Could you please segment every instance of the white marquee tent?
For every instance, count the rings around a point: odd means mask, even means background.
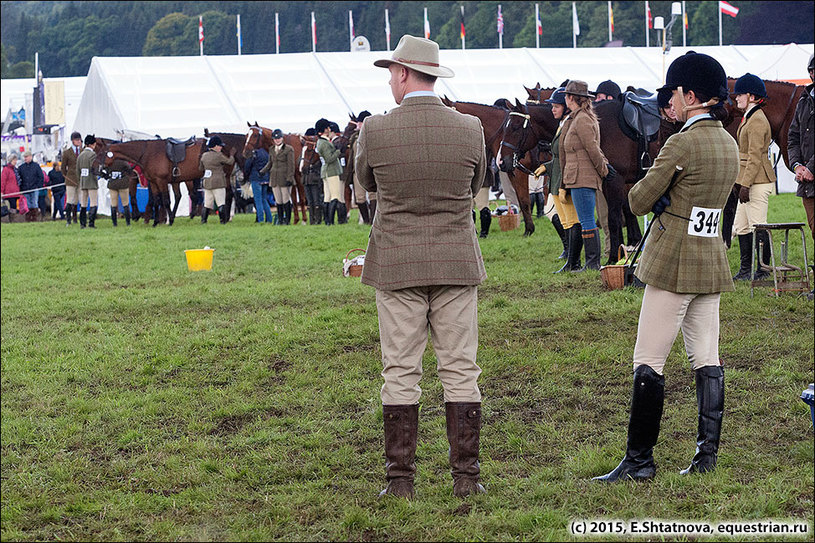
[[[345,126],[347,115],[366,109],[376,114],[394,107],[388,84],[388,71],[373,67],[374,60],[391,56],[385,52],[329,52],[228,56],[160,57],[93,57],[74,124],[66,128],[113,139],[125,134],[182,138],[202,135],[205,127],[212,131],[245,133],[248,121],[301,134],[321,116]],[[675,47],[666,55],[658,47],[441,50],[440,63],[453,69],[457,77],[438,80],[436,91],[454,100],[492,104],[498,97],[526,100],[522,85],[554,87],[567,78],[586,80],[592,89],[604,79],[613,79],[623,87],[630,85],[652,90],[661,85],[669,62],[691,49],[715,56],[733,78],[749,71],[765,79],[800,80],[807,76],[805,68],[814,45],[785,45]],[[782,180],[782,190],[788,191],[791,178]],[[187,213],[183,204],[179,213]]]

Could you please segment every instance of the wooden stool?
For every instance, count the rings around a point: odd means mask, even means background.
[[[758,224],[754,226],[751,261],[751,277],[755,277],[755,273],[760,270],[772,272],[773,280],[757,280],[751,279],[751,298],[755,286],[773,286],[776,298],[781,291],[800,292],[809,292],[810,286],[807,268],[808,267],[806,241],[804,223],[796,222],[794,223],[782,223]],[[789,232],[794,229],[800,230],[803,249],[803,269],[788,263]],[[762,261],[756,250],[756,232],[763,230],[767,232],[769,238],[771,262],[767,263]],[[784,230],[785,238],[781,245],[780,263],[776,266],[776,257],[773,247],[772,230]]]

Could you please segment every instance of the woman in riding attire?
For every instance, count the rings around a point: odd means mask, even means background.
[[[272,136],[274,144],[270,150],[268,164],[260,171],[261,175],[269,171],[269,184],[272,189],[278,213],[278,223],[282,225],[290,224],[291,214],[293,207],[292,203],[291,192],[294,182],[294,176],[295,160],[293,148],[284,142],[284,135],[281,129],[275,129]]]
[[[306,191],[306,198],[309,209],[309,224],[313,225],[322,223],[323,199],[323,183],[320,173],[322,164],[316,152],[316,132],[314,128],[308,128],[305,134],[305,142],[302,153],[300,166],[301,170],[303,184]]]
[[[126,160],[116,159],[112,165],[103,172],[108,181],[107,185],[110,195],[111,217],[112,223],[114,227],[118,225],[117,216],[118,203],[120,198],[122,203],[124,217],[128,226],[131,224],[130,197],[129,191],[131,178],[136,175]]]
[[[598,228],[595,219],[596,195],[601,186],[603,180],[616,174],[609,164],[600,147],[599,122],[593,110],[587,84],[583,81],[571,80],[564,89],[566,106],[571,112],[563,124],[563,134],[559,150],[559,155],[562,171],[562,187],[569,191],[580,221],[586,258],[585,267],[577,271],[589,269],[599,270],[601,253]]]
[[[768,157],[768,149],[772,139],[770,124],[761,108],[766,103],[767,95],[764,83],[758,76],[748,73],[736,80],[734,88],[737,107],[745,112],[737,131],[737,137],[740,159],[740,169],[736,184],[740,187],[738,193],[738,204],[733,226],[733,233],[738,236],[740,253],[740,268],[733,280],[751,280],[753,234],[756,224],[767,223],[768,203],[769,195],[773,192],[776,175]],[[761,268],[760,263],[769,264],[771,256],[770,251],[769,234],[765,229],[756,233],[756,245],[758,262],[754,279],[762,279],[770,274]]]
[[[549,174],[549,192],[553,197],[553,201],[561,224],[565,232],[567,252],[565,265],[553,274],[568,271],[579,271],[581,267],[581,252],[583,247],[582,230],[572,198],[561,185],[562,175],[562,169],[560,161],[560,141],[563,134],[562,128],[569,117],[570,112],[566,105],[565,96],[565,87],[560,87],[553,92],[550,98],[545,101],[552,105],[552,116],[560,122],[551,143],[552,160],[542,164],[534,174],[538,175]]]
[[[628,200],[635,215],[656,214],[651,224],[657,227],[645,242],[641,260],[636,269],[636,276],[646,284],[639,320],[634,357],[633,390],[626,451],[623,461],[611,472],[594,480],[610,482],[622,479],[644,480],[655,476],[656,467],[653,456],[663,410],[665,385],[663,368],[678,332],[682,330],[687,356],[695,373],[698,410],[697,449],[690,466],[680,473],[705,472],[715,469],[720,438],[724,399],[723,370],[718,351],[720,293],[734,290],[724,246],[718,228],[722,209],[739,172],[739,149],[720,121],[727,116],[723,104],[728,96],[726,75],[721,65],[711,56],[691,52],[675,60],[667,70],[665,89],[672,91],[671,103],[684,127],[667,140],[646,176],[631,189]]]
[[[224,143],[218,135],[210,137],[208,144],[209,150],[202,154],[199,163],[200,170],[204,171],[203,179],[204,197],[204,206],[202,213],[201,223],[206,224],[210,209],[217,209],[221,225],[228,222],[225,203],[226,197],[226,188],[229,182],[223,167],[234,165],[235,160],[234,156],[235,150],[233,146],[231,156],[227,158],[222,152]]]

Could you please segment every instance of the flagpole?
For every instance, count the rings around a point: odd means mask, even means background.
[[[717,4],[718,15],[719,31],[719,46],[722,46],[722,12],[721,5],[718,1]]]
[[[608,3],[608,12],[609,16],[608,27],[608,33],[609,37],[608,41],[610,42],[613,40],[612,31],[612,17],[613,19],[611,0],[609,0]]]
[[[687,17],[686,4],[685,0],[682,0],[683,23],[683,47],[687,45],[686,41],[687,29],[687,25],[685,24],[687,20]]]
[[[237,14],[237,32],[238,50],[238,54],[240,57],[242,50],[242,40],[241,31],[240,18],[240,14]]]
[[[279,46],[280,42],[279,33],[279,15],[277,11],[275,14],[275,36],[276,54],[279,54]]]
[[[645,0],[645,29],[646,47],[650,47],[649,30],[649,9],[648,0]]]
[[[535,32],[536,42],[536,48],[540,48],[540,36],[538,28],[539,20],[540,22],[539,9],[539,4],[535,3],[536,23],[536,28]]]
[[[312,52],[316,54],[316,26],[315,15],[313,11],[311,13],[311,20],[312,42]]]
[[[350,37],[349,42],[354,40],[355,35],[354,34],[353,21],[352,10],[349,10],[349,33]]]

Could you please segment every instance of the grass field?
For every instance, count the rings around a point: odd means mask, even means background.
[[[805,540],[813,541],[813,433],[809,410],[798,395],[813,379],[813,303],[795,294],[774,298],[763,288],[751,299],[748,285],[721,296],[721,351],[725,366],[726,404],[718,471],[704,476],[679,476],[694,453],[696,425],[695,385],[679,336],[666,366],[666,399],[654,481],[600,486],[589,479],[614,467],[623,455],[631,384],[631,364],[642,290],[603,291],[598,272],[553,275],[561,245],[548,220],[539,218],[532,238],[494,228],[481,245],[489,277],[479,290],[481,388],[483,393],[482,474],[488,495],[454,499],[447,460],[443,399],[431,347],[426,352],[417,459],[417,497],[413,502],[376,499],[384,483],[380,354],[374,290],[341,275],[341,261],[347,250],[366,246],[369,227],[353,224],[332,227],[256,225],[253,215],[237,215],[229,226],[180,218],[173,227],[113,226],[103,217],[94,231],[58,223],[2,224],[2,540],[12,540],[414,540],[571,540],[570,523],[578,519],[662,519],[711,522],[768,519],[808,523]],[[799,197],[781,195],[770,198],[770,221],[805,221]],[[183,249],[215,247],[214,270],[194,273],[187,271]],[[801,259],[800,241],[794,241],[791,259]],[[739,249],[727,252],[735,271]]]

